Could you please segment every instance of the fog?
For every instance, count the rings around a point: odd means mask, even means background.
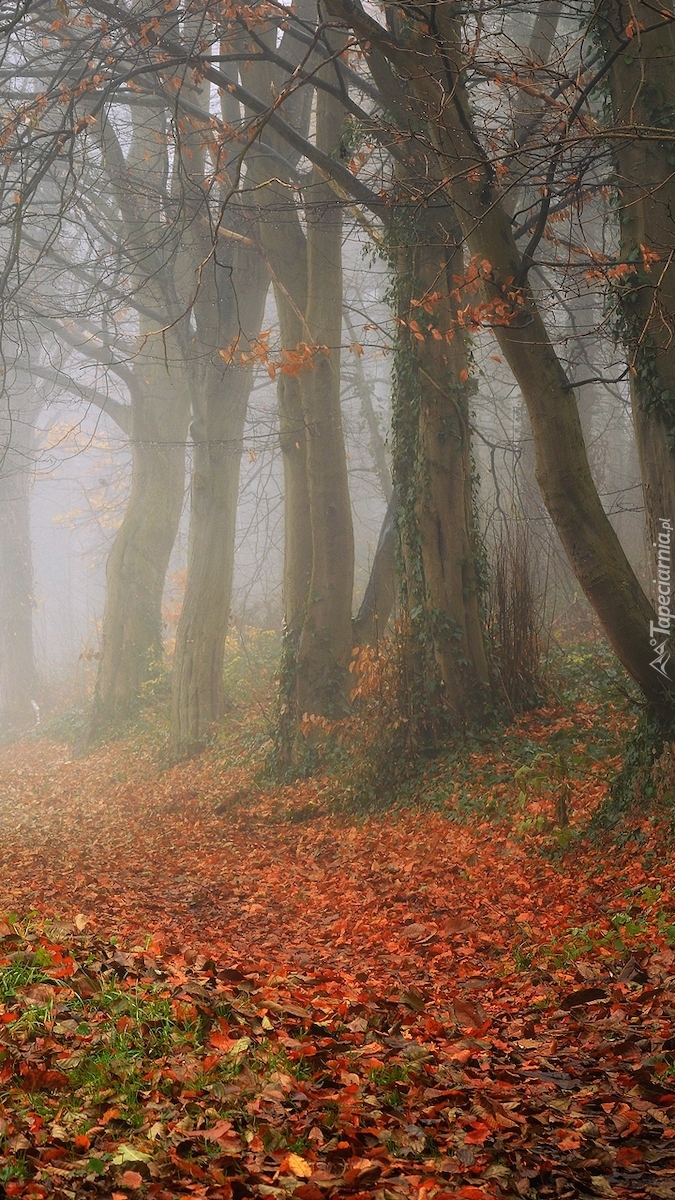
[[[443,609],[415,589],[432,568],[413,566],[416,541],[400,531],[421,517],[437,469],[466,489],[452,571],[475,553],[485,619],[490,622],[492,560],[505,539],[525,553],[539,629],[550,639],[570,627],[592,629],[595,619],[541,489],[525,388],[499,351],[499,323],[486,300],[494,264],[468,249],[472,235],[460,233],[425,144],[412,141],[408,168],[396,147],[403,138],[357,51],[345,62],[343,109],[331,89],[329,68],[294,17],[272,20],[273,41],[262,51],[255,20],[218,56],[216,43],[199,42],[200,68],[175,48],[199,34],[196,12],[169,18],[162,51],[122,22],[115,38],[97,14],[72,16],[58,5],[51,24],[42,9],[8,36],[0,82],[5,117],[7,226],[3,227],[1,482],[4,618],[0,675],[5,735],[65,708],[100,708],[99,727],[115,720],[159,676],[195,698],[204,728],[226,704],[217,669],[227,631],[267,630],[305,646],[340,634],[340,672],[348,652],[349,610],[381,638],[406,614]],[[629,368],[606,266],[618,255],[620,233],[610,198],[611,162],[605,145],[559,144],[534,85],[502,87],[499,71],[511,64],[551,82],[580,64],[580,9],[510,5],[491,12],[482,29],[467,15],[463,35],[475,61],[468,90],[478,138],[497,155],[504,205],[519,246],[545,238],[527,281],[559,365],[574,390],[593,483],[637,577],[649,589],[641,479],[630,408]],[[426,419],[437,422],[437,445],[460,439],[462,463],[425,461]],[[290,85],[308,68],[319,71],[319,84]],[[434,415],[434,390],[445,395],[445,412]],[[280,114],[266,106],[286,86]],[[181,70],[162,66],[170,45]],[[599,121],[603,102],[599,93],[588,102]],[[459,392],[460,435],[451,425]]]

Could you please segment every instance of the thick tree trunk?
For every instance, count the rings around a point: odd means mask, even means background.
[[[479,606],[474,519],[472,501],[470,432],[467,388],[461,377],[468,368],[465,342],[458,334],[448,346],[433,339],[424,343],[424,365],[421,383],[420,437],[419,452],[421,470],[427,473],[426,487],[422,483],[417,500],[417,518],[425,580],[427,617],[432,631],[434,650],[444,684],[444,699],[454,718],[460,722],[481,712],[489,683],[489,678]],[[434,270],[433,251],[424,265]],[[451,278],[447,264],[445,278]],[[434,286],[429,275],[428,286]]]
[[[86,742],[90,742],[111,724],[128,717],[142,698],[144,685],[156,676],[162,659],[162,598],[166,573],[178,527],[184,496],[185,450],[189,407],[183,381],[169,374],[161,362],[140,362],[139,373],[143,377],[142,394],[132,401],[132,484],[127,508],[107,562],[107,589],[103,621],[101,658]]]
[[[298,653],[298,711],[333,717],[346,708],[348,669],[352,646],[351,617],[354,564],[353,531],[340,403],[340,349],[342,329],[342,214],[334,193],[316,169],[308,195],[307,230],[308,292],[306,316],[307,334],[314,352],[311,367],[304,367],[299,378],[307,432],[307,465],[312,537],[312,573],[308,600]],[[337,149],[343,125],[343,109],[336,99],[320,90],[317,94],[317,146],[331,154]]]
[[[11,412],[11,421],[3,417],[0,447],[0,737],[24,732],[35,725],[36,715],[33,703],[35,676],[33,645],[33,578],[30,524],[30,491],[34,449],[33,419],[37,410],[22,407]]]
[[[456,290],[452,275],[462,275],[461,237],[447,236],[430,209],[426,221],[416,223],[416,245],[402,247],[398,262],[399,278],[397,404],[409,410],[399,416],[395,460],[395,478],[401,509],[400,525],[407,568],[408,607],[421,607],[443,685],[443,701],[455,721],[461,724],[480,713],[490,682],[479,607],[472,494],[468,386],[468,360],[465,339],[457,327],[458,302],[450,294]],[[407,445],[406,430],[414,441]]]
[[[536,475],[545,503],[580,586],[595,611],[616,654],[650,701],[662,709],[671,707],[658,676],[651,666],[650,625],[654,615],[602,506],[590,470],[574,392],[557,358],[530,291],[526,286],[522,317],[517,318],[524,324],[502,325],[495,330],[500,348],[522,390],[532,425],[536,459]],[[496,209],[491,220],[485,221],[471,238],[470,247],[493,264],[498,280],[514,276],[520,264],[505,251],[511,231]],[[489,289],[493,298],[498,298],[501,288]]]
[[[184,602],[177,630],[174,664],[171,737],[175,752],[187,754],[198,748],[225,710],[223,675],[225,640],[229,623],[241,454],[248,401],[253,380],[253,369],[236,358],[247,353],[260,334],[269,279],[265,264],[256,252],[245,252],[226,277],[215,265],[213,278],[204,281],[195,308],[201,351],[210,355],[202,368],[195,371],[197,393],[193,398],[193,435],[194,452],[187,579]],[[238,338],[232,362],[226,366],[216,347],[225,348]]]
[[[279,675],[279,697],[276,742],[277,769],[282,777],[292,765],[298,723],[297,660],[301,634],[306,612],[312,569],[312,533],[307,465],[307,434],[299,376],[281,372],[278,377],[279,441],[283,459],[284,489],[283,647]],[[287,352],[296,352],[299,345],[308,339],[304,316],[307,304],[307,245],[296,208],[283,199],[281,187],[269,185],[280,208],[273,218],[264,215],[261,224],[261,241],[273,278],[282,349]]]
[[[279,437],[284,469],[284,572],[283,591],[284,623],[287,634],[297,648],[305,616],[312,569],[312,538],[307,471],[307,433],[299,376],[280,372],[277,383],[279,414]],[[296,208],[290,205],[281,188],[269,185],[281,210],[272,217],[263,213],[261,224],[261,243],[273,276],[276,305],[279,320],[282,350],[292,353],[309,337],[304,315],[307,307],[307,245]]]
[[[656,544],[660,520],[675,521],[675,180],[672,161],[675,102],[675,28],[672,21],[648,32],[641,32],[658,23],[659,12],[673,14],[672,2],[663,5],[657,10],[646,4],[609,0],[600,9],[600,27],[606,54],[611,57],[610,80],[614,123],[617,133],[615,148],[620,229],[620,261],[634,267],[618,285],[624,338],[629,363],[634,424],[643,486],[650,543]],[[635,34],[629,41],[625,35],[631,21]],[[654,136],[655,127],[664,129],[663,141]]]
[[[173,684],[172,737],[176,750],[191,753],[225,711],[223,672],[224,647],[229,621],[242,438],[252,379],[251,368],[230,367],[227,371],[215,367],[207,368],[209,377],[193,404],[192,436],[194,447],[187,580],[185,596],[176,637]]]
[[[121,217],[122,236],[136,287],[136,296],[145,306],[139,317],[139,347],[133,363],[134,383],[131,398],[132,483],[127,509],[108,558],[101,658],[90,719],[83,743],[87,746],[109,726],[133,713],[142,699],[144,686],[155,677],[162,658],[162,600],[165,578],[184,500],[185,446],[189,413],[189,381],[184,365],[189,335],[186,305],[178,290],[177,243],[174,230],[165,224],[165,207],[157,202],[164,195],[169,171],[166,110],[159,99],[147,108],[131,110],[131,143],[124,151],[109,121],[98,125],[104,167]]]

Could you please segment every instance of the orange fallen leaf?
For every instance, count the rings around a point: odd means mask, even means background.
[[[309,1179],[313,1173],[313,1169],[311,1165],[306,1159],[295,1153],[291,1153],[284,1158],[280,1165],[279,1170],[279,1174],[283,1174],[289,1172],[299,1178]]]
[[[233,1040],[221,1031],[215,1030],[209,1035],[209,1044],[223,1051],[229,1051],[234,1044]]]
[[[465,1137],[465,1143],[469,1145],[482,1145],[491,1135],[491,1130],[485,1122],[478,1122],[473,1125],[470,1131]]]
[[[141,1187],[143,1180],[142,1176],[136,1171],[130,1170],[126,1170],[121,1176],[118,1181],[121,1186],[135,1190]]]

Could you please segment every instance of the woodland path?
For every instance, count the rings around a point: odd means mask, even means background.
[[[0,754],[0,913],[59,918],[47,937],[65,993],[96,997],[97,982],[72,972],[97,959],[103,979],[119,957],[109,938],[127,949],[118,968],[134,989],[166,987],[179,1022],[210,1012],[198,1057],[182,1043],[159,1073],[175,1081],[173,1094],[140,1092],[152,1114],[126,1118],[124,1107],[93,1107],[86,1133],[72,1137],[57,1124],[56,1167],[36,1144],[38,1168],[31,1183],[7,1183],[6,1195],[72,1197],[84,1143],[99,1155],[81,1193],[109,1200],[109,1175],[121,1161],[113,1196],[224,1198],[426,1200],[615,1196],[675,1200],[675,966],[674,867],[656,823],[639,821],[622,848],[583,840],[556,855],[550,835],[478,818],[461,824],[440,813],[406,810],[360,819],[329,813],[323,780],[267,792],[254,789],[246,772],[212,754],[162,771],[150,749],[121,743],[79,759],[46,739],[6,748]],[[33,1117],[22,1109],[21,1088],[66,1080],[68,1059],[92,1052],[89,1033],[79,1050],[45,1039],[14,1042],[14,1127],[32,1162]],[[222,1091],[241,1095],[238,1124],[219,1118],[207,1073],[245,1042],[251,1062]],[[591,810],[605,791],[601,763],[578,787],[572,802],[577,821]],[[4,1002],[5,1039],[20,1025],[31,988],[22,988]],[[288,1063],[310,1064],[313,1074],[289,1075],[292,1066],[264,1075],[271,1049]],[[225,997],[239,1024],[223,1024],[213,997]],[[131,1017],[117,1019],[115,1037],[136,1037]],[[527,736],[544,740],[547,726],[531,718]],[[191,1140],[212,1137],[218,1158]],[[511,769],[495,790],[513,793]],[[61,1003],[46,967],[45,992]],[[147,1160],[158,1178],[139,1172]]]
[[[70,748],[43,740],[6,749],[0,756],[0,905],[22,911],[34,908],[64,917],[84,912],[91,926],[126,935],[163,934],[173,940],[227,949],[236,959],[335,967],[372,974],[380,984],[411,983],[447,987],[449,978],[489,972],[517,941],[545,943],[567,930],[611,915],[616,890],[649,882],[649,874],[630,856],[614,866],[610,888],[602,853],[586,852],[582,879],[576,855],[555,863],[530,854],[529,846],[486,821],[467,829],[438,814],[410,811],[357,820],[323,815],[321,787],[312,782],[271,792],[247,791],[246,782],[209,755],[158,773],[150,752],[107,746],[86,758],[73,758]],[[589,779],[589,793],[603,790]]]

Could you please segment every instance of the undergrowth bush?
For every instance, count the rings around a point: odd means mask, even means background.
[[[531,550],[527,530],[521,521],[502,526],[492,549],[490,579],[488,590],[488,635],[494,662],[505,701],[512,713],[523,712],[542,703],[545,691],[541,668],[542,660],[541,638],[542,628],[541,605],[536,594]]]
[[[232,629],[226,640],[224,660],[224,680],[226,696],[236,709],[243,709],[250,705],[266,705],[273,702],[275,679],[278,669],[281,646],[280,634],[275,630],[244,626]]]
[[[373,646],[367,645],[355,649],[350,666],[354,682],[350,695],[352,709],[346,717],[336,721],[316,716],[305,716],[300,727],[300,733],[317,762],[339,775],[341,799],[366,809],[388,804],[406,777],[410,775],[421,748],[419,733],[412,720],[406,631],[399,622],[391,636]]]

